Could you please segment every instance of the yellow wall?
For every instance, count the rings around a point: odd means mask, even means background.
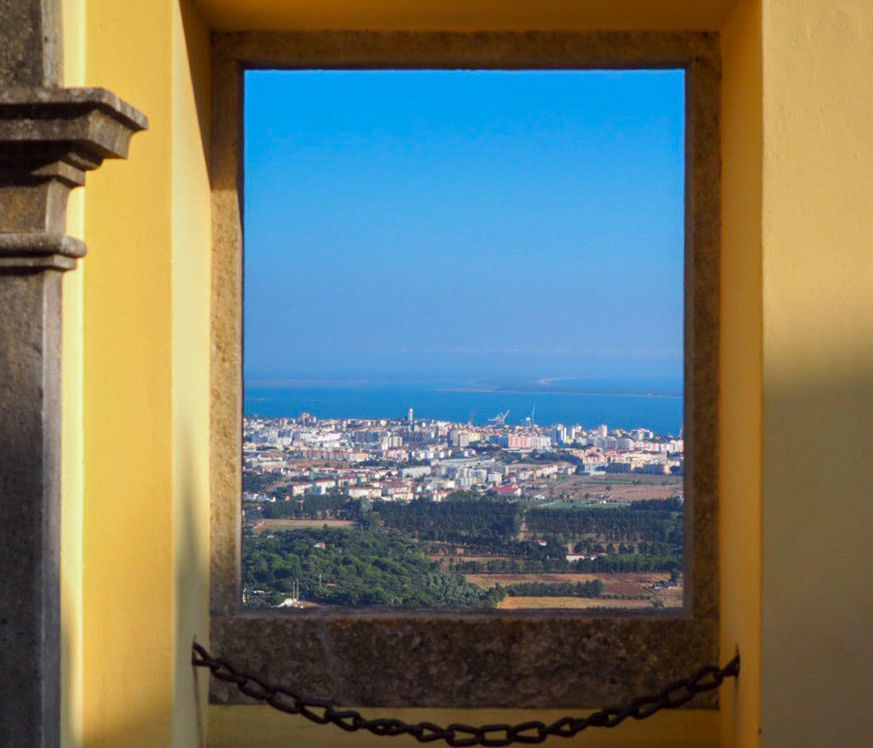
[[[85,516],[84,527],[84,729],[87,746],[156,746],[169,744],[173,674],[173,588],[172,277],[172,78],[171,55],[172,6],[167,0],[87,0],[87,83],[106,86],[148,114],[150,129],[133,137],[130,160],[108,162],[88,177],[86,215],[87,256],[85,260],[84,349]]]
[[[61,611],[62,725],[61,734],[64,748],[74,748],[82,743],[83,671],[82,589],[83,459],[83,382],[82,378],[83,354],[83,297],[84,269],[80,263],[79,271],[66,273],[63,278],[62,357],[62,424],[61,587]],[[62,4],[64,39],[64,86],[82,85],[85,77],[85,0],[68,0]],[[85,191],[80,189],[72,192],[68,203],[67,232],[73,236],[84,239]]]
[[[761,724],[764,746],[861,745],[873,730],[870,717],[858,704],[873,671],[870,575],[873,393],[873,250],[873,168],[873,109],[865,82],[873,79],[873,5],[866,0],[752,0],[501,3],[487,1],[433,3],[407,22],[412,4],[389,0],[373,3],[198,0],[205,17],[220,27],[367,25],[420,27],[719,28],[723,52],[723,295],[721,397],[721,541],[722,661],[741,648],[744,670],[738,683],[724,690],[722,714],[686,712],[585,737],[585,745],[682,745],[721,744],[755,746]],[[191,637],[206,641],[208,565],[208,374],[209,202],[205,149],[209,92],[207,30],[186,2],[168,0],[65,0],[67,82],[106,86],[147,113],[151,129],[134,137],[129,161],[110,162],[88,177],[87,197],[71,202],[69,229],[87,239],[90,254],[65,280],[63,561],[64,707],[67,745],[190,746],[199,741],[198,696],[187,660]],[[212,707],[209,711],[210,741],[214,746],[287,744],[368,745],[366,740],[258,709]],[[471,721],[518,718],[521,713],[436,712],[435,717]]]
[[[873,493],[873,139],[873,4],[867,0],[769,0],[764,3],[763,277],[764,459],[763,488],[763,646],[762,721],[764,746],[867,745],[873,732],[873,716],[863,698],[873,684]]]
[[[133,139],[129,161],[109,162],[87,178],[87,203],[81,190],[70,200],[69,231],[86,238],[89,254],[64,280],[64,417],[62,530],[63,728],[64,745],[149,746],[198,744],[205,682],[197,690],[189,663],[191,639],[208,640],[208,312],[210,211],[206,150],[200,134],[208,120],[208,33],[186,0],[64,0],[66,83],[106,86],[148,114],[151,127]]]
[[[253,706],[212,706],[209,712],[209,748],[239,748],[246,745],[255,748],[285,748],[296,745],[308,748],[333,748],[337,746],[353,746],[357,748],[385,748],[386,744],[400,748],[409,748],[422,745],[409,736],[388,738],[363,733],[347,734],[332,726],[322,726],[263,707]],[[583,732],[571,739],[552,739],[557,746],[596,748],[714,748],[718,746],[718,712],[705,710],[661,713],[644,722],[627,721],[615,729],[593,729]],[[472,724],[493,724],[507,721],[520,722],[531,720],[555,721],[566,715],[568,710],[535,711],[415,709],[371,709],[361,710],[369,717],[401,717],[412,722],[429,721],[444,725],[453,722]]]
[[[463,0],[371,0],[367,2],[347,0],[196,0],[212,28],[221,31],[256,30],[387,29],[418,30],[494,30],[527,29],[554,30],[606,29],[711,30],[719,27],[735,0],[583,0]]]
[[[211,295],[211,208],[208,166],[210,52],[208,31],[189,2],[173,3],[172,31],[173,49],[173,136],[172,275],[173,329],[173,516],[174,630],[173,745],[194,746],[205,741],[205,726],[202,719],[208,694],[208,675],[202,670],[194,674],[190,665],[190,649],[193,638],[208,645],[209,618],[209,499],[210,317],[208,313]]]
[[[64,498],[67,559],[65,605],[72,606],[67,637],[82,644],[66,654],[67,745],[196,745],[203,737],[195,701],[207,693],[202,673],[196,690],[188,662],[191,637],[206,641],[208,568],[207,497],[208,388],[209,200],[205,150],[208,102],[208,38],[194,11],[171,0],[77,0],[76,23],[66,29],[72,52],[77,41],[84,49],[79,81],[110,88],[149,114],[150,130],[135,136],[128,161],[110,162],[89,177],[84,218],[89,255],[66,283],[85,294],[70,293],[66,303],[68,336],[66,404],[72,412],[65,446],[71,456]],[[283,720],[257,710],[211,710],[212,745],[268,744],[297,735],[308,743],[365,745],[360,736],[314,730],[301,720]],[[650,723],[578,738],[574,743],[596,745],[715,745],[719,718],[712,712],[661,715]],[[523,720],[531,714],[492,711],[427,713],[440,721]],[[84,484],[82,512],[76,508],[76,480]],[[81,421],[75,421],[76,391],[83,390]],[[75,472],[77,449],[84,457],[84,470]],[[81,324],[76,321],[77,298],[82,305]],[[426,717],[422,712],[406,711],[410,719]],[[80,358],[83,378],[74,375]]]
[[[756,746],[760,719],[761,436],[762,378],[761,347],[761,219],[762,107],[761,0],[743,0],[735,9],[722,30],[722,292],[720,398],[720,497],[721,647],[724,661],[736,650],[742,655],[742,677],[722,688],[722,745]]]

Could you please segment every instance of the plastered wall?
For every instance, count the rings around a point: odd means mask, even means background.
[[[63,661],[64,741],[66,746],[132,746],[199,745],[206,731],[201,718],[206,688],[196,682],[189,663],[191,638],[207,641],[208,445],[208,380],[209,200],[207,157],[201,134],[206,132],[208,97],[208,32],[187,0],[64,0],[66,83],[107,87],[148,114],[151,127],[132,143],[129,160],[106,163],[70,203],[70,230],[86,239],[89,255],[65,279],[64,324]]]
[[[863,697],[873,685],[873,498],[873,429],[873,89],[873,4],[866,0],[795,0],[792,4],[770,0],[763,4],[763,267],[763,629],[762,734],[764,746],[867,745],[873,732],[873,717]]]
[[[79,208],[90,253],[74,277],[66,304],[69,334],[66,401],[69,412],[65,545],[73,562],[66,570],[70,637],[76,644],[66,656],[67,745],[195,745],[203,740],[205,714],[196,708],[207,692],[202,682],[195,684],[187,661],[191,636],[206,641],[206,469],[208,422],[205,414],[207,365],[209,187],[205,151],[208,103],[207,31],[192,7],[169,0],[133,0],[122,5],[110,0],[78,0],[76,22],[68,27],[69,49],[81,50],[76,82],[106,86],[148,113],[151,128],[134,140],[129,161],[108,164],[89,178],[86,201]],[[294,737],[327,745],[362,744],[361,736],[316,732],[300,721],[289,724],[259,710],[212,711],[209,717],[210,745],[281,744]],[[584,737],[584,745],[715,745],[719,718],[713,711],[661,715],[645,725]],[[483,711],[433,713],[442,721],[524,720],[529,713]]]
[[[84,268],[80,262],[79,270],[63,275],[62,374],[62,454],[61,569],[62,733],[64,748],[73,748],[83,743],[83,612],[82,608],[83,552],[82,542],[84,469],[83,396],[83,298]],[[68,86],[83,85],[85,72],[85,0],[69,0],[62,5],[64,83]],[[72,191],[68,202],[67,233],[78,238],[84,238],[85,190]]]
[[[718,28],[723,36],[723,283],[721,472],[722,659],[739,646],[745,659],[740,682],[724,692],[721,714],[684,712],[586,739],[587,745],[768,745],[772,746],[863,745],[873,726],[860,698],[873,683],[870,498],[873,407],[871,199],[873,192],[873,105],[865,82],[873,79],[873,5],[866,0],[756,0],[658,3],[629,2],[590,4],[589,22],[603,28]],[[70,230],[88,241],[89,257],[65,279],[63,573],[65,734],[67,745],[198,745],[206,720],[186,657],[192,635],[205,641],[206,589],[207,435],[206,404],[209,199],[204,142],[208,105],[207,26],[188,5],[169,0],[64,0],[67,82],[106,86],[149,114],[151,129],[134,137],[129,161],[109,163],[89,176],[87,191],[70,204]],[[366,745],[364,741],[252,708],[209,708],[211,745],[277,745],[294,739],[310,745]],[[203,17],[225,28],[249,20],[302,28],[330,10],[336,23],[361,4],[199,0]],[[534,7],[510,2],[500,24],[588,27],[561,2]],[[498,4],[447,4],[457,15],[423,15],[442,28],[471,28]],[[489,711],[435,717],[471,721],[514,718]],[[387,1],[367,6],[387,13],[394,7]]]
[[[364,4],[350,0],[197,0],[205,18],[216,31],[261,30],[345,30],[349,29],[398,30],[605,30],[645,29],[656,30],[709,30],[719,27],[735,0],[584,0],[549,0],[533,3],[528,0],[435,0],[413,3],[406,0],[372,0]]]
[[[722,293],[719,424],[720,432],[720,530],[721,646],[724,659],[737,650],[742,655],[742,678],[722,688],[722,745],[757,746],[760,719],[761,469],[762,348],[761,337],[761,248],[762,152],[763,148],[761,10],[760,0],[744,0],[735,7],[721,31],[722,55]]]
[[[209,33],[193,6],[187,1],[172,3],[173,77],[173,185],[172,230],[173,486],[174,675],[173,692],[172,736],[174,745],[193,746],[205,741],[205,710],[208,688],[206,672],[193,672],[189,664],[192,639],[208,645],[209,469],[209,366],[210,326],[208,310],[211,296],[211,210],[208,166],[210,65]]]
[[[88,255],[84,262],[84,521],[83,525],[84,737],[87,746],[170,744],[173,676],[173,574],[172,311],[172,143],[171,6],[169,2],[88,0],[86,11],[86,82],[109,88],[148,114],[151,126],[132,143],[129,160],[108,163],[88,182],[85,214]]]

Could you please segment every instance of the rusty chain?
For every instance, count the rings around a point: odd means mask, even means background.
[[[639,720],[649,717],[661,710],[681,707],[698,694],[718,688],[727,677],[738,677],[740,666],[739,653],[722,668],[711,665],[702,668],[689,677],[672,682],[656,694],[636,698],[624,707],[608,707],[583,717],[564,717],[550,724],[539,721],[530,721],[514,725],[501,723],[476,726],[454,723],[444,727],[428,722],[410,724],[398,719],[385,718],[367,719],[355,710],[338,709],[328,701],[303,697],[287,687],[269,684],[257,676],[239,671],[225,659],[212,657],[203,646],[193,643],[192,666],[206,668],[219,680],[235,684],[241,693],[288,714],[299,714],[317,724],[332,724],[348,732],[364,730],[378,736],[410,735],[423,744],[443,740],[450,746],[507,746],[515,743],[538,744],[553,736],[569,738],[590,727],[613,728],[629,717]]]

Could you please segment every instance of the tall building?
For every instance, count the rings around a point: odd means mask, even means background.
[[[449,434],[449,442],[452,447],[459,448],[464,448],[470,444],[470,435],[468,432],[459,430],[452,430]]]

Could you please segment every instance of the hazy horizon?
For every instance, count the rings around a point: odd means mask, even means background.
[[[296,373],[286,372],[273,375],[247,375],[246,387],[264,388],[275,387],[373,387],[410,385],[469,391],[482,390],[500,390],[511,391],[516,388],[521,388],[525,391],[609,391],[658,392],[681,396],[683,387],[683,377],[670,375],[648,376],[528,377],[483,377],[456,375],[436,376],[425,374],[412,375],[394,372],[375,373],[366,375],[344,376],[314,373]]]

